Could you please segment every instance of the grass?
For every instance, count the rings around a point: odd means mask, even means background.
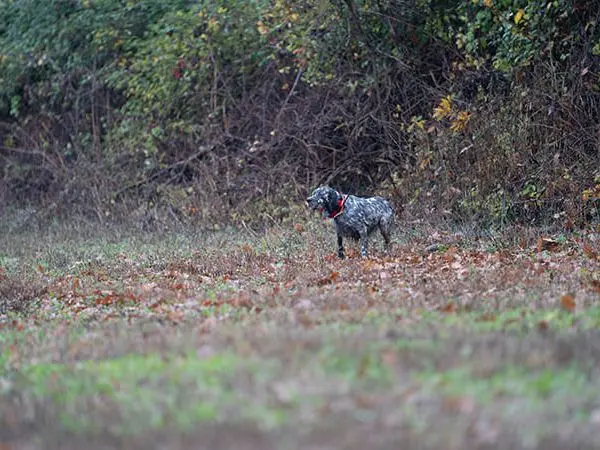
[[[0,238],[0,296],[5,308],[0,317],[0,445],[40,448],[128,448],[164,446],[171,448],[424,448],[593,448],[599,436],[600,308],[598,290],[598,239],[592,234],[561,236],[559,247],[550,252],[536,249],[536,231],[495,236],[492,241],[424,231],[399,232],[391,254],[383,255],[373,239],[373,257],[363,261],[352,248],[346,261],[336,260],[328,224],[308,222],[292,230],[276,228],[259,233],[230,230],[208,233],[185,229],[171,234],[142,234],[131,230],[51,227],[40,233],[25,231]]]

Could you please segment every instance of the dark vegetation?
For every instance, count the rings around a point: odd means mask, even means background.
[[[2,0],[0,11],[0,195],[5,204],[30,205],[51,218],[76,213],[104,221],[131,217],[144,225],[192,220],[203,224],[273,222],[290,216],[290,206],[303,198],[310,188],[324,181],[354,193],[387,193],[410,216],[497,226],[516,221],[529,224],[550,224],[573,229],[598,221],[600,112],[600,5],[594,0],[479,0],[452,2],[434,0],[172,1],[80,0]]]

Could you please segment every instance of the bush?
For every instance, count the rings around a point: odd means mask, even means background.
[[[373,192],[378,184],[414,215],[448,217],[452,220],[479,220],[488,225],[517,220],[536,223],[568,220],[583,225],[599,217],[582,193],[594,188],[598,157],[600,30],[595,22],[600,6],[591,0],[566,1],[476,0],[455,3],[436,0],[379,1],[363,0],[309,0],[199,1],[51,0],[42,4],[28,0],[5,0],[0,22],[0,131],[3,177],[0,191],[8,201],[54,205],[52,211],[78,211],[101,220],[142,208],[182,218],[192,211],[206,221],[236,220],[235,206],[250,205],[257,198],[276,203],[294,202],[316,184],[327,182],[354,193]]]

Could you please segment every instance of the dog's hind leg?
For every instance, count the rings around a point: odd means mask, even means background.
[[[343,239],[340,234],[337,234],[338,253],[338,257],[341,259],[344,259]]]
[[[390,243],[390,239],[392,220],[392,216],[386,216],[381,219],[379,225],[379,229],[384,240],[384,247],[386,252],[389,251]]]

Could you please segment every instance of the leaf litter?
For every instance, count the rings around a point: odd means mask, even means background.
[[[130,355],[159,355],[168,359],[192,350],[183,365],[232,351],[241,362],[235,373],[218,383],[215,418],[245,435],[259,436],[260,445],[277,445],[279,432],[301,445],[321,439],[335,444],[343,436],[356,438],[348,448],[385,448],[392,443],[433,448],[463,448],[481,445],[542,445],[579,442],[584,446],[598,437],[593,428],[600,405],[593,398],[595,382],[584,383],[571,401],[577,420],[561,412],[560,379],[570,380],[574,367],[590,378],[600,365],[598,241],[593,238],[540,238],[528,244],[490,249],[490,242],[453,242],[448,245],[433,244],[426,239],[398,242],[388,254],[373,249],[373,258],[362,259],[353,247],[342,262],[329,249],[330,236],[316,235],[321,244],[316,251],[304,226],[295,226],[295,236],[275,236],[273,243],[251,236],[230,245],[211,247],[140,264],[141,253],[121,253],[112,261],[93,261],[59,273],[43,267],[44,289],[36,292],[35,305],[27,314],[13,314],[1,323],[0,334],[8,346],[0,358],[5,375],[0,375],[12,388],[0,401],[11,413],[0,413],[0,422],[11,428],[11,442],[30,442],[25,432],[28,414],[23,405],[33,400],[35,414],[46,418],[65,407],[109,424],[126,411],[122,403],[107,400],[101,407],[113,412],[101,415],[95,402],[82,396],[69,405],[59,404],[48,393],[32,397],[35,382],[14,377],[21,370],[55,363],[65,367],[63,391],[69,392],[70,371],[78,361],[126,360]],[[546,391],[547,409],[535,407],[541,400],[528,394],[532,385],[514,365],[536,373],[552,367],[559,381]],[[163,435],[175,448],[179,431],[172,409],[155,400],[150,405],[165,424]],[[225,419],[231,394],[241,404],[252,398],[253,408],[262,408],[262,418]],[[140,434],[111,432],[105,437],[140,446],[157,430],[150,425]],[[36,419],[43,436],[67,436],[60,423],[47,419]],[[171,372],[160,369],[152,390],[170,389],[178,397]],[[204,395],[191,386],[188,403],[178,400],[183,411],[202,401]],[[192,441],[205,428],[199,415],[194,430],[186,432]],[[135,379],[128,388],[135,399],[144,380]],[[375,428],[381,435],[379,446],[368,437]],[[297,245],[292,253],[282,248],[287,240]],[[530,423],[529,435],[520,429],[520,420]],[[302,432],[294,433],[285,427],[294,421]],[[116,370],[115,383],[126,376]],[[480,391],[469,391],[468,386],[480,386]],[[357,428],[370,432],[355,435]],[[429,428],[436,431],[425,440]],[[491,379],[499,379],[495,389]]]

